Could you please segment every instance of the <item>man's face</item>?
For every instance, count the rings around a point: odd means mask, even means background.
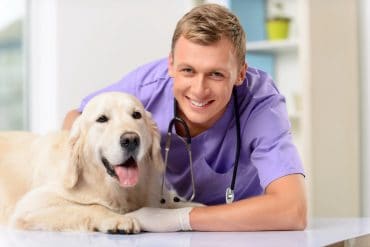
[[[178,112],[179,116],[183,118],[188,125],[192,136],[194,136],[211,127],[223,114],[230,99],[234,85],[240,85],[245,77],[246,65],[241,68],[238,65],[237,59],[230,41],[226,39],[222,39],[216,43],[207,46],[194,43],[181,36],[177,42],[174,49],[174,54],[170,54],[169,59],[169,74],[174,80],[174,94],[179,106]]]

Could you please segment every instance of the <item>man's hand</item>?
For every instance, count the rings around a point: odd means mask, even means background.
[[[131,217],[136,219],[139,223],[141,231],[156,232],[169,232],[184,231],[188,231],[192,230],[190,223],[190,216],[189,218],[190,211],[194,208],[189,207],[174,209],[153,208],[147,207],[142,208],[127,214],[125,216]]]
[[[69,111],[66,115],[63,122],[62,129],[65,130],[70,130],[74,122],[77,118],[77,117],[81,115],[81,113],[76,109]]]

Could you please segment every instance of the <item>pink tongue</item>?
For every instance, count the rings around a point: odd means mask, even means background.
[[[114,169],[119,179],[120,186],[123,187],[131,187],[136,185],[138,181],[138,169],[137,165],[136,167],[131,166],[129,167],[115,166]]]

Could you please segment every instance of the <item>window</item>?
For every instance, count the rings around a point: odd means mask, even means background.
[[[26,86],[25,65],[25,37],[24,33],[26,6],[26,0],[0,0],[0,130],[21,130],[27,128],[27,115],[25,90]]]

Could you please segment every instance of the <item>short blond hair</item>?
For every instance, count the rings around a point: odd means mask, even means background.
[[[237,16],[225,7],[217,4],[204,4],[194,8],[183,16],[178,22],[172,38],[171,51],[173,53],[177,41],[181,36],[195,43],[203,45],[210,45],[224,38],[228,39],[232,44],[239,63],[242,65],[245,63],[246,47],[246,35]]]

